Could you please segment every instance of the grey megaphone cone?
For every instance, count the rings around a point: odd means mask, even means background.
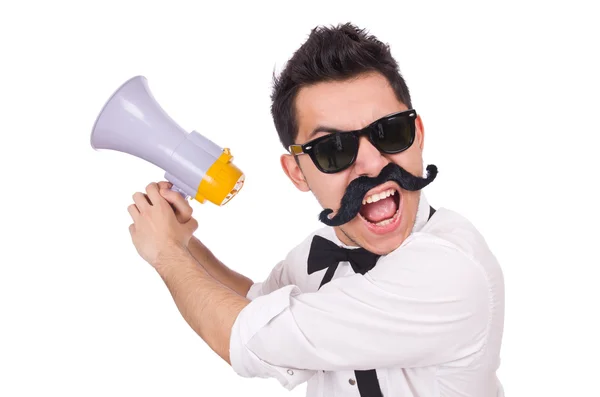
[[[91,148],[113,150],[130,154],[150,162],[163,169],[168,169],[170,158],[176,148],[186,137],[187,132],[180,127],[160,106],[154,98],[148,86],[147,79],[143,76],[135,76],[124,83],[115,91],[103,107],[93,126],[91,137]]]

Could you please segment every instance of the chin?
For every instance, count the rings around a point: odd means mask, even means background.
[[[357,244],[371,252],[381,255],[386,255],[400,247],[408,235],[408,228],[403,226],[401,222],[397,229],[385,235],[374,235],[369,232],[365,232],[362,230],[357,233]]]

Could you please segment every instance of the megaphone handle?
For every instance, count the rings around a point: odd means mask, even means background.
[[[174,185],[172,185],[171,190],[174,191],[178,192],[185,200],[189,199],[190,197],[189,195],[185,193],[185,192]]]
[[[176,177],[168,172],[166,172],[165,175],[165,179],[171,183],[172,185],[171,190],[177,192],[186,200],[191,197],[185,190],[178,187],[176,186],[179,185],[186,185]],[[188,191],[190,190],[189,188]]]

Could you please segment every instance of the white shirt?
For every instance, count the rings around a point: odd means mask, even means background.
[[[313,235],[318,234],[344,247],[331,227],[324,227],[316,231],[297,246],[274,268],[265,281],[253,284],[247,296],[251,301],[240,313],[233,326],[230,343],[230,361],[235,372],[244,377],[276,378],[288,391],[307,381],[307,397],[361,397],[353,370],[375,370],[384,397],[503,397],[505,392],[495,374],[499,366],[504,317],[504,281],[500,266],[481,235],[469,221],[454,211],[440,207],[429,220],[429,205],[422,191],[413,232],[396,250],[380,258],[375,267],[364,275],[355,273],[348,262],[340,263],[331,281],[318,289],[326,269],[308,275],[307,260]]]

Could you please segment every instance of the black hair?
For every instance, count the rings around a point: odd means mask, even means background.
[[[298,124],[296,119],[295,102],[298,91],[303,87],[322,82],[346,80],[368,72],[378,72],[388,80],[398,100],[408,107],[412,108],[409,90],[390,51],[389,45],[383,43],[374,36],[350,23],[330,27],[320,26],[313,29],[307,39],[286,64],[279,77],[274,75],[273,81],[271,114],[282,145],[286,149],[295,142],[298,134]]]

